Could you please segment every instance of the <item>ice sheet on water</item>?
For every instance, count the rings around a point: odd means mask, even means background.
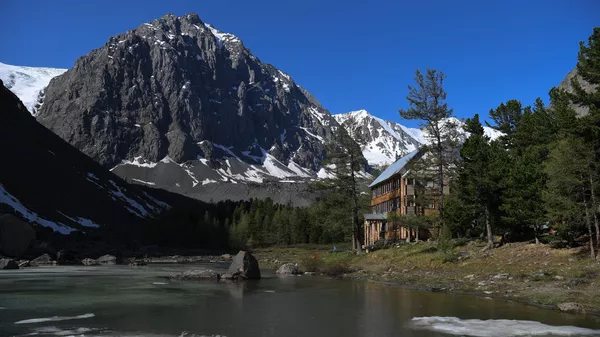
[[[84,334],[94,331],[94,329],[82,327],[78,328],[63,329],[53,326],[46,327],[42,327],[33,329],[33,332],[24,336],[84,336]]]
[[[35,318],[23,320],[15,322],[15,324],[32,324],[46,322],[52,322],[70,320],[91,318],[95,316],[95,314],[91,313],[81,314],[83,315],[73,316],[56,316],[40,318]]]
[[[100,329],[83,327],[61,328],[53,326],[48,326],[46,327],[39,327],[31,329],[31,333],[18,336],[18,337],[25,336],[86,336],[129,337],[227,337],[224,335],[207,335],[195,334],[187,332],[183,332],[180,334],[162,334],[139,332],[129,332],[113,331],[106,328]]]
[[[482,320],[478,319],[463,319],[455,317],[443,317],[433,316],[431,317],[414,317],[410,324],[414,329],[427,330],[460,336],[487,337],[509,337],[532,336],[600,336],[600,330],[596,330],[572,326],[553,326],[534,321],[499,319]]]

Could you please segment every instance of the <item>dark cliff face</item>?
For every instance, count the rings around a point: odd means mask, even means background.
[[[2,160],[0,167],[0,213],[12,213],[32,223],[38,229],[45,228],[64,234],[77,230],[88,231],[96,229],[112,229],[142,224],[156,217],[170,207],[137,187],[129,184],[110,172],[41,125],[33,118],[18,98],[0,82],[0,153]]]
[[[111,38],[105,45],[78,59],[72,69],[53,79],[45,91],[44,103],[37,116],[39,122],[104,166],[110,168],[122,162],[140,157],[155,163],[167,157],[178,163],[204,158],[213,164],[223,157],[235,157],[250,164],[262,164],[267,153],[286,167],[291,161],[306,169],[317,171],[325,157],[324,142],[332,138],[332,131],[338,124],[318,102],[295,84],[289,76],[270,65],[262,63],[233,35],[220,32],[202,22],[195,13],[180,17],[168,15]]]

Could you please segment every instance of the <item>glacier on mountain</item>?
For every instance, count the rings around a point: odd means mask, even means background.
[[[35,115],[39,108],[39,104],[43,96],[43,92],[49,83],[51,79],[64,73],[67,69],[18,66],[9,65],[0,62],[0,78],[6,87],[19,97],[29,112]]]

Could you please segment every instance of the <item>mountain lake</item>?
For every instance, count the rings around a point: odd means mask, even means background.
[[[508,301],[465,295],[416,291],[369,282],[342,280],[320,276],[276,276],[273,270],[263,270],[262,280],[233,283],[225,283],[170,280],[167,275],[189,269],[209,268],[224,272],[228,265],[213,263],[200,265],[152,265],[136,267],[123,266],[71,267],[45,267],[0,272],[0,336],[134,336],[163,337],[175,336],[276,336],[280,337],[339,336],[348,337],[425,336],[600,336],[600,317],[567,314]]]

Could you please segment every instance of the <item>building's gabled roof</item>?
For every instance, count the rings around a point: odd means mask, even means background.
[[[412,159],[420,153],[419,148],[401,158],[392,164],[381,173],[368,187],[372,187],[388,179],[394,175],[402,170]]]

